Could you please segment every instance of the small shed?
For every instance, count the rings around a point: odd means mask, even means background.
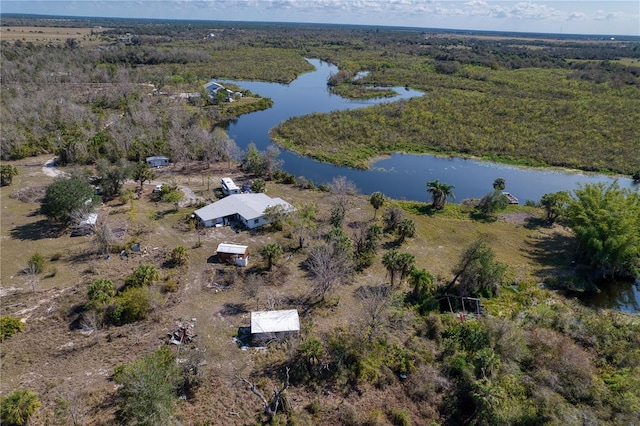
[[[290,310],[255,311],[251,313],[251,334],[253,339],[266,340],[275,339],[295,334],[300,331],[300,324],[298,312],[295,308]]]
[[[227,177],[225,177],[221,179],[222,190],[224,194],[225,195],[238,194],[242,193],[241,192],[240,188],[236,185],[232,179]]]
[[[218,245],[216,252],[216,255],[219,261],[224,262],[230,263],[234,264],[238,266],[244,267],[248,266],[249,255],[248,246],[224,243]]]
[[[163,156],[152,156],[146,158],[146,163],[151,167],[159,167],[168,166],[169,164],[169,160],[167,157]]]
[[[72,228],[71,236],[82,236],[92,234],[95,230],[98,218],[98,213],[90,213],[82,217],[81,221]]]

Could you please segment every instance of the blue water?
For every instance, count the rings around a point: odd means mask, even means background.
[[[395,154],[372,165],[371,170],[359,170],[327,164],[283,150],[280,157],[284,162],[283,169],[297,177],[302,176],[318,184],[330,182],[335,176],[343,175],[355,183],[359,191],[364,194],[380,191],[390,198],[423,201],[431,200],[426,191],[426,182],[436,179],[456,186],[453,191],[458,201],[468,198],[479,198],[492,190],[492,184],[497,177],[506,179],[507,189],[523,203],[527,200],[537,201],[546,193],[575,189],[580,184],[603,182],[607,184],[614,182],[614,178],[602,175],[515,167],[454,157],[446,158],[429,155]],[[328,63],[318,60],[308,59],[317,70],[302,75],[288,85],[273,83],[242,81],[231,81],[242,88],[273,100],[274,104],[272,108],[242,116],[228,126],[228,133],[243,150],[251,141],[262,151],[272,143],[268,135],[270,129],[289,118],[319,112],[327,113],[333,111],[366,107],[380,103],[421,96],[421,92],[398,87],[394,88],[398,95],[393,98],[352,101],[328,92],[327,81],[330,75],[338,72],[338,68]],[[621,187],[634,187],[632,179],[625,177],[617,179]]]

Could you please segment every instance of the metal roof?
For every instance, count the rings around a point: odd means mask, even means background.
[[[195,211],[194,214],[204,221],[227,217],[237,213],[246,220],[250,220],[258,218],[262,216],[266,208],[276,205],[281,205],[286,209],[293,209],[290,204],[279,198],[272,198],[262,193],[251,193],[249,194],[232,194],[216,202]]]
[[[220,253],[239,254],[243,254],[247,251],[248,247],[248,246],[239,245],[223,243],[220,243],[217,248],[216,252]]]
[[[298,312],[295,308],[291,310],[257,311],[251,313],[251,334],[293,331],[300,331],[300,326]]]

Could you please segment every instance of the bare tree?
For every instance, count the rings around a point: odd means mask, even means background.
[[[391,289],[383,283],[379,283],[379,285],[367,286],[362,286],[357,289],[356,294],[360,301],[361,306],[364,312],[362,319],[365,325],[362,329],[366,335],[367,340],[370,342],[377,336],[380,330],[388,318],[388,312],[391,302]]]
[[[353,205],[354,200],[353,195],[357,193],[357,189],[354,183],[350,181],[344,176],[338,176],[333,178],[332,182],[329,185],[335,205],[339,207],[343,216]]]
[[[286,371],[286,377],[281,388],[280,389],[274,388],[273,396],[269,402],[264,395],[259,391],[256,385],[245,378],[236,376],[241,380],[248,385],[251,392],[255,394],[262,402],[265,413],[270,419],[277,414],[278,409],[280,405],[283,394],[289,386],[289,372],[290,370],[287,366]]]
[[[348,282],[352,274],[352,258],[351,253],[346,253],[343,248],[334,243],[330,243],[312,247],[309,251],[309,255],[307,260],[306,265],[312,277],[313,292],[315,296],[320,296],[322,300],[325,300],[326,295],[331,292],[336,284],[344,284]]]
[[[110,248],[117,240],[117,239],[113,232],[110,224],[105,220],[98,222],[94,236],[94,243],[96,244],[98,252],[103,255],[108,253]]]
[[[32,292],[35,292],[36,286],[39,281],[39,274],[40,270],[33,263],[29,263],[27,267],[22,271],[25,275],[25,280],[28,286],[31,287]]]

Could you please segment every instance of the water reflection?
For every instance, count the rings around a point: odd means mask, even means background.
[[[587,293],[579,297],[584,304],[591,307],[596,308],[614,309],[630,313],[640,313],[640,279],[633,282],[613,282],[600,285],[600,293]]]

